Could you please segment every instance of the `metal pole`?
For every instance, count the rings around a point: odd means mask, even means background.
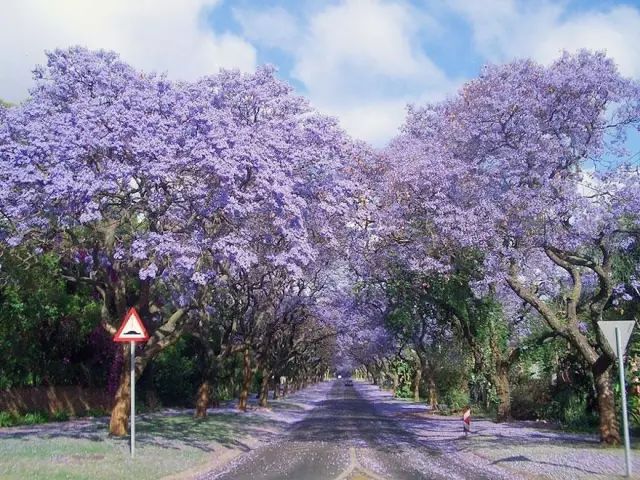
[[[130,434],[131,432],[130,443],[131,457],[134,458],[135,454],[135,342],[131,341],[130,344],[130,385],[131,392],[130,397],[131,401],[130,412]]]
[[[620,387],[622,399],[623,427],[624,431],[625,456],[626,466],[626,477],[631,477],[631,471],[630,446],[628,422],[626,391],[623,353],[621,350],[621,345],[620,332],[619,328],[615,328],[616,344],[617,355],[619,364]]]

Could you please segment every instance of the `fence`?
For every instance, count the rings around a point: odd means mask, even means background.
[[[104,389],[73,386],[63,386],[43,387],[32,387],[16,388],[0,391],[0,411],[6,411],[16,414],[23,414],[28,412],[41,411],[51,414],[63,411],[72,416],[81,415],[97,410],[110,411],[112,399]]]

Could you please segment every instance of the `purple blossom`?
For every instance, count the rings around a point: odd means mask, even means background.
[[[150,263],[149,265],[145,267],[140,269],[139,274],[139,278],[142,280],[149,279],[153,279],[157,276],[158,269],[155,263]]]

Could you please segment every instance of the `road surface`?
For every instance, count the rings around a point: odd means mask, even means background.
[[[394,418],[383,414],[362,394],[363,385],[345,386],[343,381],[337,380],[332,384],[326,398],[304,419],[296,424],[285,437],[242,456],[224,470],[207,473],[200,479],[237,480],[265,480],[269,479],[314,480],[375,480],[386,479],[401,480],[467,478],[472,479],[496,478],[495,473],[485,472],[458,462],[425,445],[413,434],[404,430]]]

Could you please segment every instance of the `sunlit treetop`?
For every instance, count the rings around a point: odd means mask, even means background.
[[[480,77],[465,84],[456,96],[444,102],[411,109],[401,136],[393,141],[386,152],[393,165],[387,179],[394,188],[387,204],[397,220],[396,234],[420,245],[418,257],[426,255],[436,262],[444,261],[452,246],[477,248],[484,253],[486,270],[500,277],[511,262],[539,264],[538,252],[548,246],[570,252],[592,249],[604,238],[611,248],[627,248],[638,232],[638,168],[625,164],[623,144],[626,133],[638,127],[640,116],[640,88],[637,82],[620,76],[613,62],[602,54],[583,52],[575,55],[566,54],[546,68],[527,59],[485,68]],[[591,165],[605,155],[623,155],[618,167],[594,175]]]
[[[317,115],[289,86],[275,79],[273,68],[265,67],[250,75],[228,70],[193,83],[171,82],[163,76],[137,71],[110,52],[73,48],[49,53],[47,65],[35,69],[36,84],[28,101],[12,109],[1,109],[0,129],[1,236],[10,247],[24,243],[60,252],[84,265],[88,274],[107,281],[117,275],[135,276],[143,280],[179,278],[190,280],[194,288],[219,278],[220,270],[247,269],[257,262],[270,262],[295,274],[318,255],[313,237],[333,238],[333,219],[346,209],[349,184],[343,173],[351,143],[333,120]]]

